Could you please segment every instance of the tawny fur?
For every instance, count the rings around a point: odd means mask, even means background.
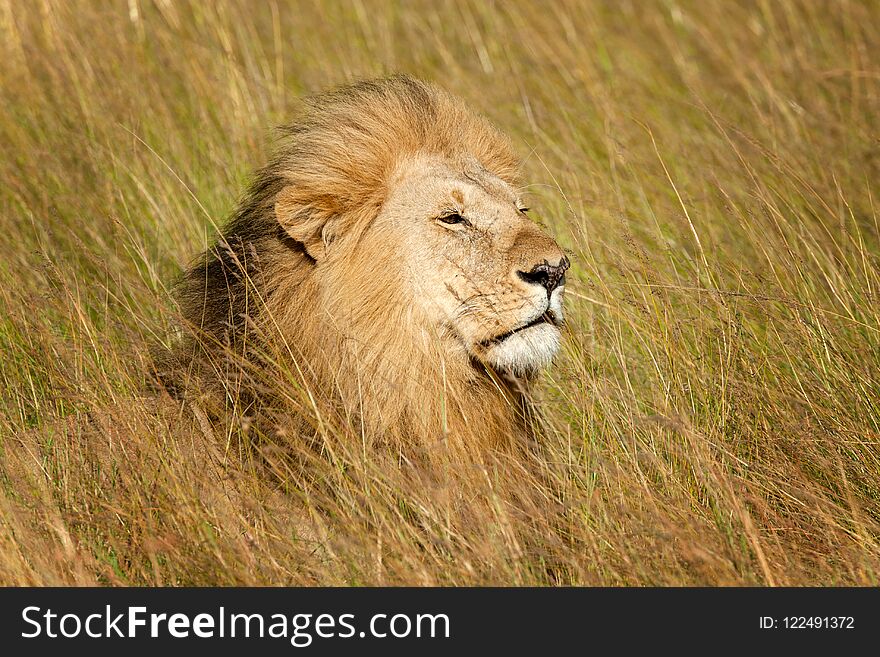
[[[283,398],[311,418],[307,425],[344,422],[370,440],[428,451],[451,450],[472,452],[521,444],[528,436],[524,394],[530,376],[499,375],[480,354],[493,348],[490,337],[513,328],[539,301],[521,300],[523,283],[507,273],[550,259],[565,261],[555,244],[525,219],[515,204],[517,161],[506,138],[455,98],[430,85],[402,76],[358,84],[310,100],[305,116],[286,131],[286,138],[273,162],[261,171],[216,245],[189,269],[178,289],[183,312],[197,337],[183,349],[204,382],[215,381],[228,392],[231,380],[245,381],[252,399]],[[465,192],[475,199],[468,211],[488,222],[470,237],[440,230],[451,226],[427,224],[440,209],[417,208],[431,183],[418,187],[416,173],[430,182],[435,169],[454,182],[449,203],[464,203]],[[419,270],[441,248],[421,244],[436,239],[476,252],[490,264],[454,269],[448,274]],[[428,248],[423,258],[414,258],[405,221],[412,206],[425,215],[416,249]],[[423,297],[444,296],[444,304],[458,303],[453,322],[437,319],[440,306]],[[260,372],[271,371],[272,384],[258,384]],[[552,299],[561,318],[561,294]],[[551,354],[557,343],[545,341],[544,350]],[[434,189],[442,200],[448,190]]]

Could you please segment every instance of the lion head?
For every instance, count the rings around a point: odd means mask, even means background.
[[[388,79],[358,83],[311,100],[304,117],[286,130],[286,140],[272,163],[262,170],[216,245],[187,272],[180,292],[186,318],[199,329],[203,344],[232,350],[252,361],[288,360],[311,399],[332,397],[376,433],[432,439],[452,434],[493,435],[495,443],[523,428],[522,395],[529,380],[552,359],[560,344],[567,259],[558,245],[529,219],[515,179],[518,164],[506,139],[459,100],[432,86],[401,75]]]

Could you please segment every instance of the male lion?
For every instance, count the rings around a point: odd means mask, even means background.
[[[528,435],[524,395],[534,374],[549,363],[559,347],[565,274],[569,262],[558,245],[529,220],[516,188],[517,162],[506,139],[457,99],[431,85],[403,76],[357,83],[310,100],[304,118],[286,130],[286,141],[272,162],[261,170],[217,243],[187,271],[178,290],[184,316],[196,328],[194,344],[206,378],[227,382],[247,371],[254,399],[272,396],[254,382],[253,372],[271,368],[278,397],[294,403],[315,427],[342,418],[370,441],[394,440],[426,449],[439,445],[482,449],[520,442]],[[229,368],[232,355],[242,366]]]

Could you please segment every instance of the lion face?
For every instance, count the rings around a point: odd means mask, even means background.
[[[516,190],[518,161],[506,138],[462,101],[433,86],[402,75],[338,88],[309,101],[298,121],[287,128],[277,155],[257,176],[216,243],[189,269],[177,291],[184,311],[201,349],[183,345],[181,358],[204,358],[208,384],[227,362],[230,348],[252,365],[266,367],[283,386],[291,376],[299,383],[277,397],[345,422],[357,421],[360,432],[404,446],[416,441],[432,453],[441,434],[447,446],[464,452],[517,444],[527,433],[527,385],[532,374],[550,362],[560,344],[567,259],[556,243],[529,220]],[[276,391],[274,376],[254,385],[254,398]],[[250,368],[240,379],[257,379],[257,368]]]
[[[399,289],[434,337],[447,342],[451,348],[502,373],[528,377],[550,362],[560,345],[566,270],[570,264],[559,246],[526,217],[526,210],[515,189],[479,165],[475,159],[456,164],[435,156],[420,156],[403,161],[392,178],[389,193],[379,213],[360,240],[362,248],[372,253],[385,252],[381,269],[372,275]]]

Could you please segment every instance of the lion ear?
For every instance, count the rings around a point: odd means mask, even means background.
[[[275,206],[275,212],[277,221],[294,240],[301,243],[310,257],[317,261],[322,260],[326,253],[327,248],[335,237],[335,219],[336,213],[330,208],[321,208],[312,203],[306,202],[298,196],[293,187],[289,185],[276,195]]]

